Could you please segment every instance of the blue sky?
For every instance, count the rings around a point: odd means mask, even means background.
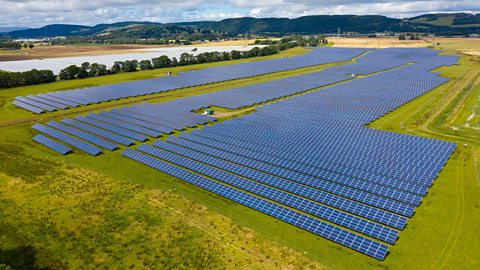
[[[177,1],[173,0],[153,0],[149,1],[127,0],[101,0],[97,1],[73,0],[0,0],[1,7],[0,26],[15,26],[38,27],[48,24],[59,23],[90,25],[130,20],[140,21],[170,22],[204,20],[220,20],[225,18],[249,16],[254,17],[286,17],[293,18],[306,15],[333,14],[355,14],[359,15],[374,14],[400,18],[426,13],[441,12],[465,12],[480,13],[480,0],[422,0],[418,1],[402,0],[306,0],[299,1],[293,0],[198,0]]]

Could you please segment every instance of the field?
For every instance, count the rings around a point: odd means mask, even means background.
[[[179,47],[174,45],[142,45],[138,44],[118,45],[94,45],[82,44],[59,46],[43,46],[39,44],[32,49],[10,50],[4,50],[0,49],[0,61],[9,61],[54,58],[71,57],[88,56],[109,55],[121,54],[138,53],[138,49],[166,48],[167,47]],[[256,40],[233,40],[231,41],[227,41],[203,43],[190,45],[190,47],[221,46],[245,46],[253,43]]]
[[[68,57],[85,56],[108,55],[124,53],[135,53],[137,49],[152,48],[170,47],[172,46],[152,45],[100,45],[96,46],[86,45],[79,44],[81,45],[61,46],[46,46],[38,45],[32,49],[10,50],[0,50],[0,61],[12,61],[21,60],[40,59],[51,58]]]
[[[329,42],[333,43],[335,47],[348,47],[371,48],[378,48],[401,47],[425,47],[429,45],[429,43],[423,40],[412,40],[414,41],[406,40],[398,40],[398,37],[381,37],[377,38],[329,38]]]
[[[146,167],[120,156],[119,151],[94,158],[78,153],[63,158],[33,143],[31,139],[33,132],[29,127],[33,122],[45,122],[48,117],[37,117],[11,106],[10,101],[14,96],[111,83],[120,81],[151,78],[163,74],[165,70],[150,71],[110,76],[98,79],[54,83],[40,86],[5,90],[1,92],[2,110],[0,114],[0,233],[0,263],[6,263],[18,268],[31,269],[34,261],[38,267],[63,268],[101,268],[112,267],[153,268],[208,269],[225,267],[231,269],[323,269],[472,269],[479,266],[478,253],[480,249],[478,228],[480,207],[480,180],[478,174],[480,167],[480,88],[478,72],[480,61],[477,56],[463,55],[458,66],[439,68],[439,72],[452,80],[370,124],[373,128],[451,141],[459,145],[398,241],[385,261],[381,262],[347,250],[319,237],[183,183],[167,175]],[[267,75],[221,84],[191,88],[159,95],[153,95],[149,101],[159,101],[224,89],[235,83],[246,85],[325,68],[318,68]],[[79,109],[50,114],[48,120],[85,112]],[[88,111],[120,106],[125,100],[89,107]],[[203,68],[211,65],[200,65],[192,67],[174,69],[175,73],[191,68]],[[290,55],[306,52],[300,48],[284,52]],[[456,54],[455,46],[445,53]],[[231,117],[231,111],[221,116]]]

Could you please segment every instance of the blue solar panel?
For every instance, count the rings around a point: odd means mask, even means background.
[[[61,109],[65,109],[69,107],[63,104],[59,103],[46,99],[42,98],[38,96],[30,95],[29,95],[25,97],[31,100],[39,102],[44,104],[49,105],[53,107]]]
[[[32,128],[47,135],[71,145],[91,155],[95,156],[101,153],[101,149],[98,148],[88,144],[82,141],[50,128],[41,124],[36,124],[32,126]]]
[[[104,129],[135,140],[142,141],[142,142],[147,140],[148,138],[145,136],[139,133],[131,131],[130,130],[103,122],[92,119],[87,117],[81,116],[76,116],[75,119],[88,124]]]
[[[138,133],[142,133],[149,136],[154,137],[159,137],[161,134],[161,132],[156,131],[146,128],[133,124],[128,123],[123,121],[97,114],[88,114],[87,117],[100,121],[120,127],[131,130]]]
[[[38,107],[45,110],[50,112],[55,110],[58,109],[54,107],[49,105],[32,100],[28,99],[24,97],[16,97],[15,99],[24,103],[26,103],[36,107]]]
[[[118,148],[118,145],[102,138],[91,134],[76,128],[56,122],[52,121],[51,121],[46,124],[49,126],[71,135],[82,139],[86,141],[106,149],[112,151]]]
[[[93,134],[95,134],[103,137],[110,140],[121,144],[125,146],[129,146],[133,144],[134,142],[133,140],[123,136],[96,127],[82,123],[82,122],[70,119],[62,119],[61,122]]]
[[[60,143],[45,136],[41,134],[37,134],[33,139],[35,141],[43,145],[48,148],[49,148],[63,155],[65,155],[71,152],[71,148],[68,147]]]
[[[78,107],[79,105],[80,104],[70,101],[64,100],[50,96],[46,94],[39,94],[36,96],[44,99],[49,100],[62,104],[64,104],[71,107]]]
[[[40,108],[33,106],[17,100],[15,100],[11,103],[14,105],[21,108],[25,109],[34,113],[39,114],[43,112],[44,112],[44,110]]]

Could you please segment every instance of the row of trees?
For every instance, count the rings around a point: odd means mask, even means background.
[[[407,40],[407,36],[409,36],[408,39],[409,40],[419,40],[420,38],[420,37],[412,35],[402,35],[404,34],[400,35],[399,35],[398,39],[401,40]]]
[[[294,43],[296,47],[297,46],[307,46],[314,47],[328,44],[328,40],[327,40],[325,35],[318,35],[314,36],[310,36],[307,38],[300,36],[293,36],[287,37],[277,40],[266,39],[262,40],[255,40],[254,44],[259,45],[272,45],[285,46],[285,45]]]
[[[0,49],[17,50],[21,49],[22,47],[21,43],[15,42],[1,42],[0,45]]]
[[[0,88],[9,88],[30,85],[40,84],[52,82],[56,81],[56,77],[51,70],[40,70],[32,69],[31,71],[21,72],[8,72],[0,71]]]
[[[24,43],[22,44],[18,42],[0,42],[0,49],[17,50],[21,49],[22,47],[26,49],[28,48],[32,49],[36,46],[34,44],[30,43]]]
[[[149,60],[139,60],[116,61],[111,68],[108,68],[104,65],[95,63],[91,64],[87,62],[83,63],[81,66],[71,65],[62,70],[59,74],[59,79],[64,80],[83,79],[83,78],[100,76],[125,72],[134,72],[140,70],[149,70],[169,67],[184,66],[188,65],[206,63],[239,59],[244,58],[263,56],[275,54],[282,50],[289,48],[296,44],[292,44],[287,46],[272,45],[261,48],[255,47],[250,50],[246,51],[216,52],[207,52],[196,55],[189,53],[183,53],[178,60],[176,57],[170,58],[165,55]]]
[[[240,51],[234,50],[230,52],[207,52],[196,55],[189,53],[183,53],[178,60],[176,57],[170,58],[165,55],[149,60],[143,60],[139,61],[135,60],[119,61],[114,62],[113,66],[109,68],[106,65],[86,62],[79,66],[71,65],[61,70],[58,76],[59,80],[68,80],[81,79],[125,72],[134,72],[140,70],[147,70],[196,64],[240,59],[245,58],[263,56],[275,54],[282,50],[297,46],[301,43],[293,42],[283,42],[276,45],[271,45],[261,48],[255,47],[247,51]],[[57,78],[50,70],[34,70],[23,72],[0,72],[0,88],[8,88],[29,85],[46,83],[55,81]]]

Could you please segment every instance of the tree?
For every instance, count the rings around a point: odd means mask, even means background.
[[[251,56],[256,57],[256,56],[260,56],[260,49],[259,47],[255,47],[250,50],[251,54]]]
[[[16,42],[0,42],[0,49],[17,50],[18,50],[22,48],[22,45],[20,43]]]
[[[152,62],[149,60],[141,60],[140,63],[140,69],[143,70],[149,70],[153,69]]]
[[[71,65],[61,70],[59,74],[59,78],[62,80],[71,80],[76,79],[80,71],[80,69],[78,66],[74,65]]]
[[[180,57],[179,63],[177,63],[181,66],[192,64],[196,63],[195,62],[195,56],[193,56],[193,54],[186,53],[182,53]]]
[[[159,68],[168,67],[171,65],[172,61],[168,56],[164,55],[161,56],[156,58],[153,58],[152,60],[153,68]]]
[[[221,60],[225,61],[230,60],[231,60],[230,53],[228,52],[223,52],[221,58]]]
[[[52,82],[56,80],[56,76],[54,74],[51,70],[41,70],[31,69],[33,70],[22,72],[4,72],[0,71],[0,88],[8,88],[21,86],[28,85],[32,85]]]
[[[124,72],[132,72],[137,71],[138,67],[138,61],[136,60],[127,60],[122,63],[121,71]]]
[[[89,74],[87,70],[82,67],[81,68],[80,67],[76,77],[78,79],[82,79],[87,78]]]
[[[403,34],[399,36],[399,40],[405,40],[406,39],[405,34],[404,36]]]
[[[33,49],[35,47],[33,43],[30,43],[28,46],[29,49]]]
[[[169,66],[174,67],[178,66],[178,61],[176,57],[173,57],[171,63],[172,64]]]
[[[307,42],[308,46],[313,47],[315,47],[319,45],[320,41],[317,37],[313,36],[309,37],[309,38]]]
[[[115,61],[113,65],[110,70],[112,72],[110,73],[116,74],[120,72],[121,72],[122,68],[122,64],[124,64],[120,61]]]
[[[81,68],[86,70],[90,70],[91,66],[89,62],[85,62],[81,64]]]
[[[230,54],[231,55],[231,59],[240,59],[242,55],[241,54],[240,52],[236,50],[232,50]]]

